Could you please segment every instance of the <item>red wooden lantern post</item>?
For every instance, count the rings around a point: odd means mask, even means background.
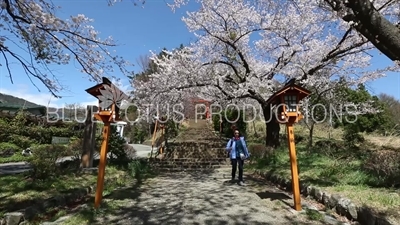
[[[108,145],[110,134],[110,124],[121,120],[120,115],[120,105],[121,101],[128,101],[128,96],[120,90],[107,78],[103,77],[103,82],[85,90],[85,91],[93,96],[99,100],[99,111],[93,116],[98,120],[102,121],[104,123],[103,134],[103,138],[100,153],[100,158],[97,183],[95,199],[95,208],[98,208],[101,202],[104,184],[105,169],[108,149]]]
[[[303,116],[299,110],[298,104],[301,100],[310,95],[311,92],[298,85],[294,84],[294,81],[286,85],[278,91],[267,100],[267,104],[271,104],[277,106],[277,110],[276,114],[278,122],[282,124],[286,124],[286,126],[288,137],[288,145],[290,158],[291,168],[292,184],[294,203],[294,209],[300,212],[301,208],[301,203],[299,182],[298,173],[297,161],[294,137],[294,133],[293,124],[303,119]]]

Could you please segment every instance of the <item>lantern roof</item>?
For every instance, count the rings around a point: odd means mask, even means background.
[[[108,78],[104,77],[102,77],[102,83],[100,83],[85,90],[85,91],[91,95],[96,98],[98,98],[97,96],[101,95],[100,89],[104,89],[105,86],[109,86],[110,87],[114,90],[119,90],[119,88],[114,85]],[[121,90],[119,94],[122,95],[122,99],[128,99],[128,96],[124,93]]]
[[[273,103],[283,95],[290,93],[297,93],[298,98],[298,102],[299,101],[308,96],[311,94],[311,91],[310,91],[299,85],[295,84],[295,79],[293,78],[287,83],[286,83],[284,87],[277,91],[267,100],[267,104],[271,104]]]

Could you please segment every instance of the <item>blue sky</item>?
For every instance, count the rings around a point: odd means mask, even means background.
[[[181,44],[186,44],[194,40],[194,36],[188,31],[185,25],[181,20],[187,10],[195,10],[197,6],[193,4],[179,9],[174,13],[166,6],[165,1],[155,0],[147,0],[143,8],[139,6],[134,6],[130,0],[126,0],[111,7],[108,6],[106,0],[67,0],[63,1],[53,0],[54,4],[58,5],[62,7],[58,14],[66,19],[69,15],[84,14],[90,18],[94,19],[94,27],[101,32],[101,37],[113,36],[119,45],[114,48],[117,52],[117,54],[136,64],[136,61],[140,56],[148,54],[150,50],[158,51],[164,47],[171,49],[177,47]],[[69,90],[62,92],[63,98],[59,99],[52,98],[45,88],[38,81],[34,81],[42,91],[40,92],[30,83],[22,70],[17,67],[13,67],[13,74],[14,84],[12,84],[7,76],[7,72],[4,66],[0,67],[0,92],[17,96],[42,105],[59,106],[71,103],[80,103],[83,105],[96,103],[96,99],[85,92],[85,89],[96,84],[88,81],[87,77],[83,74],[72,64],[61,67],[56,67],[57,73],[61,78]],[[400,76],[393,73],[385,77],[373,82],[369,86],[370,90],[373,94],[386,93],[400,99]],[[374,55],[374,67],[381,68],[393,62],[378,53]],[[122,78],[123,84],[128,86],[128,80],[117,72],[115,76]],[[139,72],[140,66],[135,66],[134,70]]]

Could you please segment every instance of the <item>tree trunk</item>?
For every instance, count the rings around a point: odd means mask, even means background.
[[[82,150],[81,161],[80,167],[83,168],[93,167],[93,157],[95,145],[95,139],[96,127],[94,122],[92,118],[92,106],[87,106],[87,117],[86,115],[84,134]]]
[[[257,139],[259,137],[257,132],[257,128],[255,122],[255,120],[253,120],[252,124],[253,122],[254,135]]]
[[[312,147],[313,145],[313,134],[315,123],[312,122],[309,129],[309,138],[308,147]]]
[[[342,19],[347,22],[351,21],[355,23],[354,28],[365,37],[380,51],[393,61],[400,60],[400,42],[399,27],[392,23],[379,12],[379,10],[374,7],[372,1],[368,0],[355,0],[349,1],[325,0],[330,5],[333,10],[338,12],[343,11],[347,11],[346,15]],[[349,13],[347,9],[351,9],[353,13]]]
[[[266,125],[266,146],[269,147],[276,148],[280,146],[280,141],[279,136],[280,130],[280,126],[275,115],[276,114],[271,111],[271,105],[262,105],[263,112]]]

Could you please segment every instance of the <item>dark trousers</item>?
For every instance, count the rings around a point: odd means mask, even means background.
[[[232,179],[234,179],[236,174],[237,168],[238,165],[239,167],[239,181],[243,181],[243,172],[244,160],[243,160],[239,158],[240,159],[231,159],[232,169]]]

